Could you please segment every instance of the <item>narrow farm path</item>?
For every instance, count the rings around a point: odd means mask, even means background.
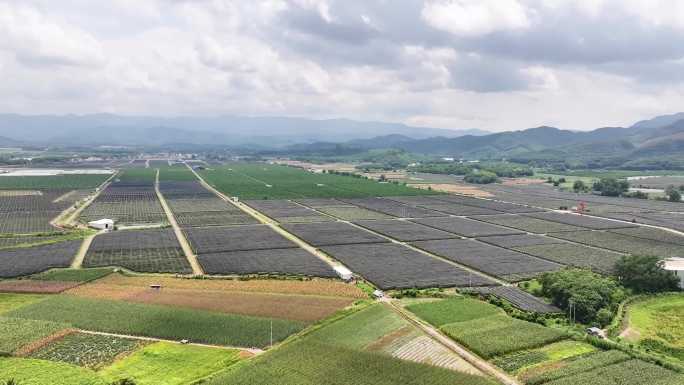
[[[159,189],[159,170],[157,169],[155,181],[155,191],[169,222],[173,229],[177,239],[180,244],[183,251],[191,266],[194,275],[204,275],[204,271],[199,263],[197,258],[176,220],[171,210],[161,192]]]
[[[205,181],[196,171],[186,164],[203,186],[223,200],[247,213],[256,219],[261,223],[267,225],[279,234],[293,242],[303,249],[314,255],[328,264],[332,267],[337,266],[343,266],[342,264],[336,261],[315,247],[310,245],[304,241],[282,228],[274,221],[270,218],[262,214],[258,211],[241,202],[235,202],[224,194],[216,189]]]
[[[102,232],[99,232],[86,237],[83,241],[71,265],[71,268],[78,269],[82,268],[83,261],[96,235],[100,234]]]
[[[84,330],[78,329],[78,332],[86,334],[106,336],[138,340],[140,341],[161,342],[165,342],[179,344],[185,344],[181,341],[180,341],[150,337],[146,337],[130,335]],[[264,353],[264,350],[256,348],[249,348],[228,346],[196,343],[188,342],[187,345],[199,346],[204,347],[227,350],[238,350],[248,352],[254,355],[258,355]]]
[[[86,201],[79,206],[75,208],[73,206],[69,208],[64,211],[51,222],[51,225],[61,228],[65,226],[73,225],[78,217],[82,212],[86,208],[104,191],[114,177],[115,178],[118,173],[119,172],[115,172],[106,180],[99,186],[96,189],[95,193],[90,196]]]
[[[421,320],[398,304],[394,301],[387,299],[383,301],[398,314],[409,322],[417,327],[421,330],[428,336],[452,351],[479,370],[495,379],[502,384],[507,385],[523,385],[518,380],[512,377],[478,356],[472,353],[448,337],[443,334],[437,329]]]

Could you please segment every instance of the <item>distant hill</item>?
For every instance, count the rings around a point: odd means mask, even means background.
[[[643,120],[638,122],[631,126],[631,128],[638,129],[646,129],[659,128],[671,125],[677,122],[677,121],[684,120],[684,112],[667,115],[658,116],[647,120]]]
[[[473,129],[460,131],[425,127],[415,127],[397,123],[366,122],[343,119],[319,120],[283,117],[251,117],[229,116],[207,117],[133,117],[107,114],[73,115],[58,116],[52,115],[29,116],[10,114],[0,114],[0,135],[11,135],[21,141],[39,144],[89,145],[148,145],[189,144],[227,146],[279,147],[299,143],[328,142],[343,142],[360,139],[368,139],[380,136],[399,135],[414,139],[438,136],[455,137],[463,135],[481,135],[489,132]]]
[[[3,136],[0,136],[0,147],[8,147],[17,146],[21,144],[19,141]]]

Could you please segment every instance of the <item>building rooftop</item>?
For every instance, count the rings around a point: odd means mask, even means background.
[[[664,263],[663,267],[665,270],[676,271],[684,271],[684,258],[670,258],[663,261]]]

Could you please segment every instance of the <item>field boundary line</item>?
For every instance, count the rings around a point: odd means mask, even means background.
[[[87,237],[83,239],[83,241],[73,261],[72,260],[71,268],[78,269],[82,268],[83,263],[86,255],[94,239],[97,235],[103,232],[98,232]]]
[[[426,335],[453,352],[479,370],[495,379],[500,383],[507,385],[522,385],[521,383],[485,360],[471,352],[447,336],[443,334],[436,328],[427,324],[409,312],[392,300],[384,300],[384,302],[398,314],[426,334]]]
[[[342,266],[346,268],[343,264],[324,253],[322,251],[287,231],[278,225],[277,222],[245,204],[241,202],[235,202],[224,194],[206,182],[196,171],[186,164],[186,165],[195,175],[200,181],[204,187],[211,191],[221,199],[238,208],[255,218],[261,223],[267,225],[276,232],[294,243],[299,247],[307,251],[323,261],[333,268],[337,266]]]
[[[203,347],[226,350],[235,350],[246,351],[256,355],[264,353],[264,350],[256,348],[249,348],[230,346],[196,343],[191,342],[185,343],[175,340],[152,337],[148,337],[114,333],[93,331],[89,330],[77,329],[75,331],[86,334],[105,336],[122,338],[153,342],[165,342],[177,344],[196,346]]]
[[[204,272],[195,254],[189,244],[178,224],[172,212],[159,188],[159,169],[157,169],[155,180],[155,191],[157,196],[170,224],[174,231],[176,237],[184,253],[186,258],[191,266],[194,275],[204,275]]]

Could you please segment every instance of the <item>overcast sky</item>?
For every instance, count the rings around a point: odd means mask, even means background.
[[[480,128],[497,131],[549,125],[570,129],[585,129],[611,125],[628,125],[639,119],[684,110],[684,0],[661,0],[251,0],[0,0],[0,112],[51,114],[108,112],[132,115],[267,115],[393,121],[416,125],[450,128]]]

